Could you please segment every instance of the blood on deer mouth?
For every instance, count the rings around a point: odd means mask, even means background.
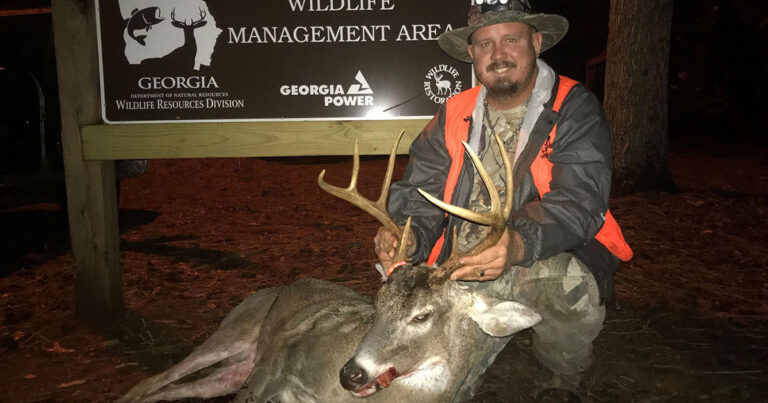
[[[352,392],[355,396],[360,397],[364,397],[369,396],[374,393],[383,388],[389,387],[394,379],[398,377],[398,372],[394,367],[390,367],[390,368],[381,374],[374,378],[371,382],[356,389]]]

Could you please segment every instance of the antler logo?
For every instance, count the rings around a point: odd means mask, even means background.
[[[430,69],[425,76],[426,80],[423,84],[425,93],[429,99],[436,103],[441,104],[445,103],[447,99],[461,91],[462,87],[462,82],[458,80],[459,76],[458,70],[451,66],[445,65],[439,65]]]
[[[142,64],[154,67],[164,66],[175,69],[188,68],[199,70],[202,65],[209,66],[216,41],[222,30],[218,28],[204,0],[173,0],[169,1],[149,0],[119,0],[120,10],[124,20],[125,28],[123,36],[125,43],[125,56],[130,64]]]

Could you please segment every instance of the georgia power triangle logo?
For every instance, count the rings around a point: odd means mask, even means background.
[[[348,88],[347,94],[352,95],[374,94],[366,80],[361,71],[358,71],[355,78],[358,82],[357,84],[353,84]]]
[[[125,56],[129,64],[151,64],[187,69],[200,70],[201,65],[210,66],[217,38],[222,32],[208,9],[207,3],[203,0],[117,0],[125,28],[122,35],[125,45]]]
[[[286,96],[318,96],[322,97],[324,107],[359,106],[373,106],[373,91],[361,71],[358,71],[355,77],[356,83],[351,84],[345,92],[343,84],[290,84],[282,85],[279,90],[281,95]]]

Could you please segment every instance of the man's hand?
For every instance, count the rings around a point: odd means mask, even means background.
[[[380,227],[377,234],[374,239],[375,251],[380,262],[385,269],[390,267],[394,262],[392,261],[400,241],[396,236],[384,227]],[[412,233],[407,241],[407,257],[413,254],[415,250]]]
[[[451,280],[488,281],[497,279],[509,264],[516,264],[522,261],[524,252],[524,247],[522,239],[518,233],[507,229],[499,240],[495,245],[476,255],[472,256],[465,256],[460,259],[462,266],[451,274]]]

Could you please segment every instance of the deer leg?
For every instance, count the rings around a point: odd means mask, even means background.
[[[256,354],[249,354],[247,358],[238,362],[234,362],[229,365],[219,368],[207,377],[183,384],[171,384],[166,386],[146,397],[143,402],[154,402],[162,400],[175,400],[194,397],[204,399],[231,394],[236,392],[242,387],[249,375],[255,363]]]
[[[161,373],[147,379],[139,383],[126,393],[118,402],[124,402],[145,401],[149,396],[175,381],[200,370],[209,367],[230,357],[231,353],[227,351],[212,351],[204,349],[202,345],[182,361],[173,367]],[[249,365],[253,367],[254,361],[250,360]],[[253,349],[255,353],[255,343]]]
[[[237,395],[230,401],[234,403],[260,403],[271,402],[270,398],[278,392],[279,388],[276,384],[273,372],[278,372],[273,368],[268,372],[263,368],[259,369],[254,369],[248,378],[239,390]]]
[[[151,377],[141,382],[128,391],[118,402],[129,402],[140,401],[169,384],[188,375],[227,359],[231,359],[235,362],[250,362],[248,371],[253,368],[256,358],[257,343],[262,321],[267,315],[277,295],[277,289],[264,289],[251,296],[233,310],[223,321],[219,329],[208,339],[183,360],[176,365],[161,373]],[[252,356],[250,361],[245,357]],[[237,359],[242,354],[243,358]]]

